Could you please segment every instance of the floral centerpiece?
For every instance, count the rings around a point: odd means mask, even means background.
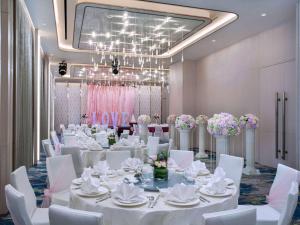
[[[241,129],[242,128],[246,128],[255,129],[257,128],[259,124],[259,120],[258,117],[252,114],[248,114],[241,116],[239,121]]]
[[[154,123],[158,123],[160,119],[160,115],[157,113],[156,112],[153,116],[153,120],[156,122]]]
[[[91,128],[91,134],[95,134],[97,131],[97,126],[95,125],[94,124]]]
[[[200,115],[196,117],[196,124],[201,125],[202,125],[206,124],[209,118],[207,117],[209,116],[204,115]]]
[[[208,120],[208,124],[207,129],[210,134],[216,136],[235,136],[239,134],[240,132],[239,122],[237,118],[232,115],[228,113],[221,113],[219,114],[214,114],[214,116]]]
[[[192,129],[194,128],[196,124],[195,119],[190,115],[186,115],[185,114],[178,116],[176,119],[175,123],[175,127],[178,129]]]
[[[115,134],[111,133],[112,134],[109,134],[107,138],[108,138],[109,146],[114,145],[116,142]]]
[[[168,151],[161,151],[163,152],[159,152],[155,158],[150,158],[152,161],[151,165],[152,165],[154,169],[153,168],[153,173],[154,179],[161,180],[167,180],[168,178],[168,171],[167,167],[168,155]]]
[[[167,123],[170,124],[175,124],[175,123],[177,116],[174,114],[172,114],[168,116],[167,119]]]
[[[151,123],[151,119],[149,115],[140,115],[138,118],[138,124],[147,125],[150,123]]]

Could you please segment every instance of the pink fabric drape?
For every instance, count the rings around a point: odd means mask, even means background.
[[[118,113],[117,118],[117,125],[120,126],[122,122],[122,113],[126,112],[127,116],[127,122],[129,121],[133,113],[134,109],[136,95],[136,91],[134,87],[112,86],[101,86],[90,84],[88,86],[87,103],[87,107],[88,123],[92,124],[95,122],[102,125],[102,120],[103,114],[108,113],[109,119],[109,125],[113,125],[112,120],[112,113]],[[93,114],[97,115],[96,116],[96,121],[93,121]]]

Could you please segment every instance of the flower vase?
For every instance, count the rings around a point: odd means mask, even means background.
[[[180,150],[189,150],[190,142],[189,144],[190,140],[190,133],[191,129],[179,129],[180,135]]]
[[[140,140],[141,140],[146,144],[147,144],[148,138],[148,128],[147,124],[141,124],[137,125],[139,126],[139,134]]]
[[[229,154],[229,137],[227,136],[216,136],[216,158],[217,164],[219,163],[220,155],[221,154]]]
[[[168,180],[168,169],[164,167],[154,167],[153,172],[153,176],[155,180],[162,180],[160,181],[166,180],[164,181]]]
[[[204,125],[203,124],[199,124],[199,151],[196,155],[196,158],[207,158],[208,156],[205,152],[205,135],[206,130]]]
[[[245,137],[246,157],[246,166],[243,171],[244,174],[249,175],[256,175],[260,174],[259,169],[258,171],[255,167],[255,129],[251,128],[247,128],[245,129],[245,133],[246,139]]]

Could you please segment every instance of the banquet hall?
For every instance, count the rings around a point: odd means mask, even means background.
[[[0,47],[1,51],[0,70],[0,225],[263,225],[300,225],[299,173],[300,161],[300,0],[44,0],[0,0]]]

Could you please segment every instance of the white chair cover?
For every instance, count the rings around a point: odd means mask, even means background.
[[[52,205],[49,209],[49,213],[50,225],[102,225],[103,223],[102,215],[101,213],[97,213],[78,210],[72,209],[65,207],[57,205]]]
[[[32,215],[36,209],[36,197],[28,178],[25,166],[21,166],[23,167],[20,167],[13,172],[12,172],[10,176],[10,180],[12,185],[15,189],[23,194],[25,199],[26,208],[28,212],[28,215]]]
[[[76,128],[75,124],[69,124],[68,127],[69,130],[75,130]]]
[[[49,192],[50,192],[52,203],[67,206],[69,201],[69,189],[72,182],[72,180],[76,178],[76,174],[73,163],[72,156],[70,155],[63,155],[65,156],[60,156],[49,158],[46,159],[46,165],[48,173],[49,182],[50,188]]]
[[[64,145],[66,145],[72,146],[76,145],[77,141],[77,137],[73,134],[74,135],[64,135],[63,137],[64,143],[63,141]]]
[[[157,137],[149,136],[148,139],[147,146],[148,156],[153,156],[157,155],[158,151],[159,141],[159,137]]]
[[[256,225],[256,209],[252,207],[248,207],[250,208],[238,209],[230,210],[213,213],[205,214],[203,215],[205,223],[205,225]]]
[[[81,157],[81,153],[79,147],[73,146],[62,146],[61,149],[61,154],[64,155],[71,155],[72,157],[74,167],[76,174],[77,177],[80,177],[83,171],[83,165]]]
[[[96,133],[95,136],[97,142],[103,147],[108,147],[108,136],[106,132],[104,131],[99,132],[101,133]]]
[[[290,188],[293,182],[299,183],[299,171],[296,170],[287,166],[280,164],[278,164],[276,175],[272,185],[269,193],[268,200],[269,205],[270,205],[278,211],[281,212],[283,207],[284,207]]]
[[[169,143],[164,143],[166,144],[159,144],[158,148],[158,152],[167,151],[169,151]]]
[[[109,165],[111,169],[120,169],[121,167],[121,163],[127,159],[131,157],[131,155],[130,151],[107,151],[106,154],[106,160]]]
[[[45,150],[47,158],[48,157],[54,157],[56,154],[52,144],[50,143],[51,144],[45,145]]]
[[[10,185],[6,185],[5,187],[6,203],[8,209],[15,225],[32,225],[28,212],[26,209],[26,205],[24,195],[16,190]]]
[[[128,141],[132,142],[136,143],[134,142],[139,143],[139,137],[140,136],[130,135],[127,137]]]
[[[193,151],[183,150],[170,150],[170,158],[172,158],[181,169],[185,169],[189,167],[192,163],[194,160],[194,155]]]
[[[226,177],[231,178],[235,183],[239,190],[242,173],[244,163],[244,159],[240,157],[239,157],[223,154],[220,155],[220,160],[218,166],[222,168],[225,172],[226,173]]]
[[[51,137],[51,139],[53,143],[54,149],[57,155],[58,154],[60,153],[60,144],[59,140],[55,131],[51,131],[50,135]]]

